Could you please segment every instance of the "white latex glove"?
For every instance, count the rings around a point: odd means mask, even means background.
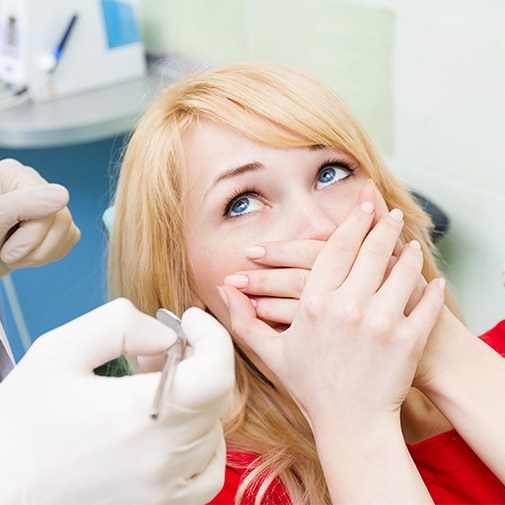
[[[69,198],[68,191],[61,185],[47,183],[35,170],[12,159],[0,160],[0,277],[17,268],[41,265],[59,259],[69,252],[80,238],[80,232],[73,222],[67,206]]]
[[[189,309],[183,316],[185,331],[194,353],[178,365],[174,387],[175,403],[155,422],[149,415],[160,376],[160,372],[117,378],[95,376],[92,372],[94,368],[124,353],[130,355],[154,355],[164,351],[175,341],[174,333],[158,321],[141,313],[128,301],[120,299],[103,306],[39,338],[19,364],[0,386],[0,502],[4,505],[28,503],[35,505],[156,504],[160,503],[197,505],[208,502],[221,489],[224,479],[225,447],[219,418],[226,406],[234,383],[233,349],[228,333],[216,320],[199,309]]]

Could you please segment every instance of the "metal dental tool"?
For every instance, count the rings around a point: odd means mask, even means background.
[[[166,352],[167,357],[166,362],[161,375],[160,381],[153,404],[150,415],[151,419],[157,419],[160,414],[163,400],[170,391],[174,377],[176,365],[180,362],[183,357],[187,342],[182,329],[182,321],[172,312],[161,307],[156,314],[156,318],[161,322],[176,332],[177,336],[177,340]]]

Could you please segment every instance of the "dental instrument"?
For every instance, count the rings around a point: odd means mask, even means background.
[[[156,318],[161,322],[176,332],[177,336],[177,341],[166,351],[166,362],[163,369],[160,380],[151,411],[150,416],[154,420],[158,418],[161,412],[164,399],[170,394],[174,378],[176,365],[182,360],[187,344],[187,340],[183,332],[182,325],[182,321],[173,313],[167,309],[161,308],[156,312]]]

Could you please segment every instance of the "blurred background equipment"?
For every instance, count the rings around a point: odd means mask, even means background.
[[[5,86],[0,99],[0,110],[7,106],[29,98],[38,102],[66,96],[136,78],[145,72],[144,51],[140,36],[138,17],[133,0],[3,0],[0,4],[0,78]]]

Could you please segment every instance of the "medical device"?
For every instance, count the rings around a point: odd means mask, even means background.
[[[187,343],[187,341],[182,329],[182,321],[172,312],[161,307],[156,314],[156,318],[176,332],[177,336],[177,340],[167,351],[166,362],[162,372],[158,388],[150,415],[152,419],[157,419],[161,411],[163,401],[170,392],[172,386],[175,373],[175,369],[178,362],[182,360]]]
[[[144,49],[141,42],[137,11],[133,0],[0,0],[0,78],[5,88],[0,97],[0,109],[4,100],[9,98],[15,101],[22,96],[38,102],[66,96],[133,79],[145,73]]]

